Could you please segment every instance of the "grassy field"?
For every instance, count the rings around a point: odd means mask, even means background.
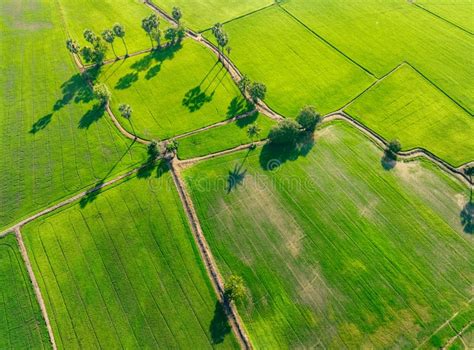
[[[204,155],[236,147],[240,145],[267,138],[270,128],[276,123],[268,117],[256,113],[252,115],[223,126],[215,128],[186,137],[179,140],[178,157],[181,159],[186,159]],[[247,133],[248,127],[254,123],[258,125],[261,130],[259,137],[251,140]]]
[[[149,48],[151,47],[150,39],[141,27],[141,20],[153,12],[139,0],[103,0],[99,1],[83,0],[59,0],[63,17],[66,23],[68,35],[72,38],[77,40],[82,45],[88,44],[83,37],[83,33],[85,29],[90,29],[99,35],[106,29],[111,29],[115,23],[119,23],[123,25],[126,32],[125,41],[130,53]],[[116,38],[114,45],[115,50],[118,55],[124,55],[127,51],[121,39]],[[112,50],[109,48],[108,57],[114,57]],[[166,28],[164,20],[161,27]]]
[[[23,233],[32,264],[45,300],[58,346],[64,348],[94,348],[99,347],[120,348],[208,348],[219,345],[225,348],[237,346],[228,326],[222,322],[222,310],[217,307],[217,300],[199,256],[177,193],[169,173],[154,170],[153,174],[143,174],[117,187],[105,191],[93,198],[70,207],[52,216],[38,220],[24,228]]]
[[[274,3],[272,0],[209,0],[205,1],[195,0],[153,0],[154,3],[169,13],[171,13],[173,7],[177,6],[182,10],[183,14],[182,20],[185,25],[190,27],[195,30],[203,30],[212,27],[215,23],[228,21]]]
[[[474,32],[474,18],[473,14],[474,8],[474,1],[472,0],[417,0],[416,4],[440,17],[457,25],[470,32]]]
[[[88,187],[99,181],[140,163],[146,157],[145,150],[136,146],[131,147],[130,142],[120,135],[110,122],[109,117],[96,107],[88,87],[78,74],[71,57],[63,45],[66,38],[56,2],[39,0],[25,1],[4,0],[0,4],[0,85],[0,136],[0,229],[58,200]]]
[[[399,69],[378,85],[372,88],[347,108],[345,111],[388,140],[398,138],[405,150],[421,146],[455,166],[474,160],[474,118],[453,102],[410,67],[405,65]]]
[[[307,1],[303,0],[293,0],[285,3],[284,7],[303,22],[347,55],[379,77],[386,73],[404,60],[413,65],[449,95],[472,113],[474,109],[474,87],[472,80],[474,69],[472,62],[472,54],[474,50],[474,40],[473,36],[415,6],[404,0],[389,0],[383,1],[371,0],[362,2],[341,0],[328,1],[322,0]],[[465,14],[472,17],[472,9]],[[455,8],[454,4],[449,8]]]
[[[251,79],[264,82],[267,86],[267,96],[265,100],[271,107],[288,117],[295,117],[298,111],[305,105],[312,104],[322,113],[327,113],[341,107],[348,101],[355,96],[373,81],[372,77],[322,41],[288,15],[278,7],[273,7],[224,25],[225,29],[229,34],[232,50],[230,58],[237,65],[241,72],[248,75]],[[206,36],[212,37],[211,32],[206,32]]]
[[[243,152],[203,162],[185,170],[183,174],[197,210],[204,232],[224,276],[234,273],[243,276],[249,289],[249,299],[238,306],[255,348],[324,347],[413,348],[456,312],[463,308],[472,294],[474,250],[471,237],[463,232],[459,215],[467,200],[469,190],[427,162],[398,163],[390,172],[381,165],[382,152],[360,133],[346,124],[338,122],[317,131],[314,146],[308,145],[300,150],[277,156],[268,148],[249,153]]]
[[[1,287],[0,292],[0,349],[32,349],[51,348],[48,335],[45,324],[28,275],[18,248],[15,236],[12,234],[0,239],[0,283]]]
[[[135,57],[128,60],[105,66],[99,77],[100,81],[105,82],[110,88],[113,94],[112,108],[119,117],[118,107],[120,103],[129,103],[134,111],[132,119],[134,129],[140,135],[146,138],[167,138],[203,127],[242,113],[246,110],[246,104],[238,89],[225,69],[208,49],[188,39],[183,42],[181,47],[175,47],[150,54]],[[132,128],[126,121],[122,119],[124,127],[133,132]]]

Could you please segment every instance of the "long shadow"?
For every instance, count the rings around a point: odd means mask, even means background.
[[[83,115],[78,124],[79,129],[87,129],[94,123],[101,119],[105,113],[105,107],[103,104],[97,103],[88,111]]]
[[[243,169],[243,167],[249,155],[252,150],[250,149],[249,149],[246,154],[245,156],[239,164],[235,164],[234,169],[229,171],[228,173],[227,182],[227,188],[226,190],[227,194],[228,194],[233,191],[236,187],[242,184],[245,178],[247,171],[247,169]]]
[[[240,128],[244,128],[252,124],[256,121],[258,116],[258,112],[256,111],[254,111],[254,112],[247,116],[243,118],[236,120],[235,124]],[[236,115],[240,115],[244,113],[249,112],[245,109],[239,111],[238,112],[237,110]]]
[[[286,146],[275,145],[268,143],[264,145],[260,153],[259,160],[260,166],[267,171],[272,171],[279,167],[287,161],[294,161],[301,157],[305,157],[313,148],[315,144],[313,133],[302,133],[294,145],[284,145]]]
[[[384,151],[384,153],[381,159],[381,164],[384,170],[390,171],[391,170],[396,167],[397,162],[395,157],[388,151]]]
[[[211,336],[212,344],[218,344],[222,343],[227,335],[231,332],[231,328],[226,314],[223,305],[218,301],[216,301],[213,319],[212,319],[209,327],[209,331]]]
[[[460,213],[460,216],[461,224],[465,233],[472,234],[474,233],[474,203],[472,200],[472,188],[471,190],[471,200],[465,205]]]
[[[30,131],[29,132],[33,134],[35,134],[39,131],[45,128],[51,121],[53,114],[54,113],[50,113],[46,115],[37,120],[32,126]]]
[[[92,203],[98,196],[102,190],[102,189],[104,185],[104,179],[98,181],[92,188],[87,191],[85,196],[80,199],[79,204],[81,208],[85,208],[88,204]]]
[[[214,94],[208,95],[203,91],[201,90],[201,86],[196,86],[188,91],[185,95],[182,101],[182,105],[188,108],[189,112],[194,112],[202,108],[205,103],[211,102]]]
[[[137,81],[139,77],[137,72],[131,72],[133,73],[128,73],[119,79],[115,86],[115,89],[121,90],[128,89],[133,83]]]

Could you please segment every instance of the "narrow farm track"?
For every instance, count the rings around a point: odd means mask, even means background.
[[[448,341],[442,348],[444,350],[444,349],[448,349],[454,341],[458,338],[460,338],[463,343],[465,342],[462,340],[462,336],[467,329],[474,323],[474,321],[471,321],[460,330],[459,333],[450,339]],[[466,348],[468,348],[467,345]]]
[[[179,166],[175,166],[172,161],[170,164],[171,168],[172,177],[178,192],[187,216],[190,223],[194,238],[210,279],[218,297],[222,305],[236,337],[243,349],[253,349],[248,337],[242,321],[234,304],[226,302],[224,295],[225,289],[223,280],[203,233],[200,223],[192,201],[186,189],[179,172]]]
[[[34,291],[40,307],[42,314],[43,318],[45,321],[51,344],[54,350],[58,349],[57,348],[55,340],[54,335],[48,315],[43,297],[37,281],[32,268],[31,263],[28,256],[26,248],[24,244],[20,229],[18,226],[14,228],[14,231],[22,257],[24,261],[29,276],[33,286]]]

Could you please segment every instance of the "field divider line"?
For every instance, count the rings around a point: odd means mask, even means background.
[[[472,180],[464,173],[463,169],[474,163],[474,161],[466,163],[456,168],[424,148],[417,148],[419,147],[405,151],[401,151],[397,154],[400,159],[408,161],[422,157],[429,160],[450,175],[453,176],[469,186],[473,185]],[[326,115],[323,119],[324,123],[336,120],[343,120],[349,123],[366,135],[378,145],[381,149],[386,149],[388,142],[381,136],[367,127],[363,124],[345,112],[343,110]]]
[[[462,309],[456,312],[448,319],[442,324],[432,333],[428,336],[420,343],[418,345],[415,349],[420,349],[422,345],[424,345],[430,338],[447,325],[457,316]],[[474,298],[472,298],[467,301],[468,305],[469,304],[474,300]]]
[[[145,164],[140,166],[114,178],[108,181],[98,185],[92,188],[79,193],[54,205],[43,210],[31,216],[26,218],[12,226],[0,232],[0,237],[6,236],[8,234],[16,231],[14,230],[20,229],[25,225],[38,218],[48,214],[54,211],[70,204],[90,194],[112,185],[136,173],[140,170],[149,165]]]
[[[255,108],[254,110],[244,113],[228,119],[197,129],[174,136],[174,139],[179,139],[183,138],[203,132],[218,127],[230,124],[241,119],[243,119],[251,115],[256,112]]]
[[[457,24],[430,10],[421,5],[417,4],[416,1],[412,1],[411,4],[437,18],[448,23],[453,26],[467,33],[467,34],[474,35],[474,33],[473,33],[470,31]]]
[[[171,160],[170,166],[172,177],[190,224],[192,233],[201,256],[203,262],[217,296],[226,314],[233,331],[242,349],[252,349],[252,346],[236,307],[232,302],[227,302],[225,296],[225,288],[223,280],[208,244],[202,230],[199,219],[196,212],[191,198],[187,191],[179,171],[179,162],[176,167]]]
[[[46,306],[40,290],[39,285],[37,281],[30,261],[27,252],[21,233],[20,229],[18,226],[14,228],[14,232],[17,240],[21,255],[27,268],[28,274],[32,283],[35,295],[40,307],[43,318],[46,324],[47,329],[52,347],[55,350],[57,349],[53,331],[51,325],[46,308]]]
[[[462,336],[467,329],[474,323],[474,321],[470,321],[454,336],[450,339],[448,341],[442,348],[444,350],[444,349],[448,349],[453,342],[458,338],[460,338],[462,342]],[[452,327],[453,329],[454,331],[454,327]]]

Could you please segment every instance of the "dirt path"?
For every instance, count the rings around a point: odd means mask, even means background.
[[[244,327],[237,310],[234,304],[225,302],[224,295],[225,290],[223,280],[215,262],[210,249],[205,238],[197,215],[192,201],[181,178],[179,166],[175,166],[171,161],[171,173],[187,216],[190,223],[195,241],[211,281],[219,300],[223,306],[228,318],[230,324],[238,341],[243,349],[251,349],[252,347]]]
[[[45,321],[51,344],[54,350],[58,349],[57,348],[53,332],[47,312],[45,304],[38,284],[36,279],[25,247],[21,233],[20,228],[16,227],[14,231],[19,247],[20,251],[28,272],[31,281],[33,286],[34,292],[38,301],[42,314],[43,318]]]
[[[471,321],[460,330],[459,333],[450,339],[448,341],[442,348],[444,350],[444,349],[448,349],[454,342],[457,338],[460,338],[467,350],[467,347],[462,338],[462,336],[467,329],[474,323],[473,321]]]

